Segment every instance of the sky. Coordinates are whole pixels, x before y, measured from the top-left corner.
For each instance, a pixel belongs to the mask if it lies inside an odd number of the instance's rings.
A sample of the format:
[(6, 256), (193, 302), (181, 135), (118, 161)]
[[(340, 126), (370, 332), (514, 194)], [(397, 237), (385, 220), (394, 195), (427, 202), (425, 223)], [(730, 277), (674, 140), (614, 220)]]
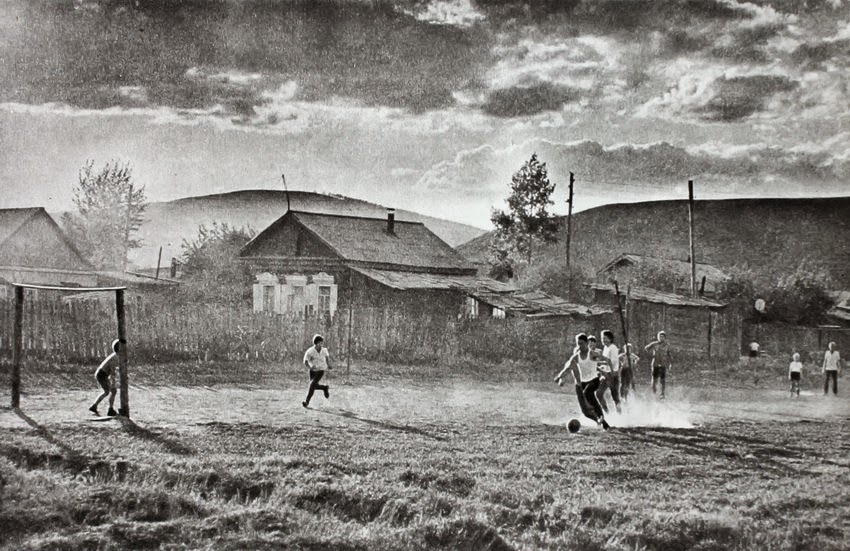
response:
[(290, 189), (337, 193), (487, 228), (492, 207), (502, 207), (512, 176), (534, 152), (545, 163), (556, 186), (553, 213), (565, 213), (569, 172), (575, 173), (575, 210), (618, 202), (687, 197), (687, 180), (694, 179), (696, 198), (850, 195), (850, 4), (844, 0), (703, 0), (363, 0), (307, 1), (259, 0), (0, 0), (0, 207), (43, 206), (52, 211), (69, 209), (78, 172), (89, 159), (98, 164), (113, 160), (129, 163), (151, 202), (242, 189), (282, 189), (282, 173)]

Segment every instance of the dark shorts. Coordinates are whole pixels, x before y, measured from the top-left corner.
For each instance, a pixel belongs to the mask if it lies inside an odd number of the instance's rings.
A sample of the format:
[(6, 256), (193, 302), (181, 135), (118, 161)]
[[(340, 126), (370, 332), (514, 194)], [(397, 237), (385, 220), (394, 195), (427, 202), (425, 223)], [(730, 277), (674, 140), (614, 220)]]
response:
[(97, 371), (95, 375), (96, 381), (105, 392), (111, 392), (113, 389), (110, 378), (109, 374), (103, 371)]
[(759, 356), (759, 352), (756, 350), (750, 350), (749, 353), (749, 357), (750, 357), (754, 358)]
[(790, 380), (793, 381), (800, 381), (801, 379), (801, 373), (799, 372), (791, 372), (790, 375)]
[(666, 366), (660, 365), (654, 365), (652, 368), (652, 375), (653, 379), (658, 378), (662, 379), (666, 379)]

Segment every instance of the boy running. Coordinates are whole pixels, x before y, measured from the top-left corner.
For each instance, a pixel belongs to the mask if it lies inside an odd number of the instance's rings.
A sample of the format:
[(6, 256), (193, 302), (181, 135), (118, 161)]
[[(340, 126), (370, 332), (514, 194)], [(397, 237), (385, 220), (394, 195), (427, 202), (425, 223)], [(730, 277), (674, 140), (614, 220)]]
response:
[(109, 396), (109, 407), (106, 415), (112, 417), (118, 415), (114, 408), (114, 402), (116, 397), (117, 391), (115, 383), (115, 370), (114, 365), (118, 360), (119, 346), (124, 342), (117, 339), (112, 342), (111, 348), (113, 352), (106, 357), (96, 370), (95, 374), (95, 378), (99, 386), (102, 388), (103, 392), (88, 409), (94, 414), (99, 416), (98, 406), (102, 400)]
[(326, 369), (331, 369), (329, 354), (328, 349), (323, 347), (324, 340), (321, 335), (315, 335), (313, 339), (313, 346), (309, 348), (305, 353), (303, 363), (309, 370), (310, 382), (306, 399), (302, 404), (304, 408), (308, 407), (315, 390), (319, 390), (323, 391), (325, 399), (329, 399), (329, 386), (318, 384), (323, 376)]
[(618, 348), (614, 343), (614, 335), (612, 331), (608, 330), (604, 330), (601, 334), (603, 345), (602, 354), (602, 358), (605, 364), (602, 368), (604, 372), (605, 382), (601, 382), (600, 387), (597, 391), (597, 396), (603, 408), (607, 411), (604, 395), (606, 390), (610, 390), (611, 396), (616, 408), (617, 412), (621, 414), (620, 396), (621, 374), (620, 375), (619, 352)]
[[(629, 392), (635, 390), (633, 370), (636, 370), (640, 358), (632, 352), (633, 347), (631, 344), (627, 344), (623, 353), (619, 357), (619, 361), (621, 373), (621, 397), (624, 401), (628, 399)], [(627, 358), (628, 353), (631, 359)], [(630, 360), (631, 366), (629, 364)]]
[(645, 350), (652, 354), (651, 366), (652, 370), (652, 390), (655, 395), (657, 388), (657, 384), (660, 380), (661, 390), (660, 399), (664, 401), (666, 394), (666, 374), (672, 367), (672, 355), (665, 331), (660, 331), (657, 335), (657, 339), (645, 347)]
[(586, 412), (582, 406), (582, 410), (585, 415), (599, 424), (603, 429), (608, 430), (610, 427), (604, 418), (604, 413), (595, 393), (599, 386), (598, 363), (588, 345), (588, 336), (582, 333), (576, 336), (576, 342), (578, 346), (578, 350), (568, 361), (562, 370), (555, 378), (555, 382), (562, 386), (567, 372), (571, 372), (576, 381), (580, 381), (581, 392), (586, 403), (589, 407)]
[(802, 368), (802, 364), (800, 360), (800, 353), (794, 353), (789, 368), (789, 375), (791, 398), (796, 394), (798, 398), (800, 394), (800, 384)]
[(826, 352), (824, 358), (822, 370), (825, 376), (824, 383), (824, 395), (828, 395), (829, 382), (831, 378), (832, 380), (833, 395), (837, 395), (837, 379), (838, 373), (843, 363), (839, 353), (836, 349), (836, 342), (829, 342), (829, 348)]

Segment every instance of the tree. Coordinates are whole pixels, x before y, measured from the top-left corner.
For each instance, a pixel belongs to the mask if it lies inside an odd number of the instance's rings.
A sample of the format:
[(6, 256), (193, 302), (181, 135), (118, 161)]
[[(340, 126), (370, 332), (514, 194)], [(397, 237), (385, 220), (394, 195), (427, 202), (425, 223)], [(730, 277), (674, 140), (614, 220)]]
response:
[(555, 218), (551, 216), (547, 209), (554, 204), (550, 198), (556, 186), (549, 181), (545, 163), (539, 163), (536, 153), (512, 176), (511, 193), (507, 200), (508, 209), (506, 211), (494, 209), (491, 216), (491, 220), (495, 226), (494, 247), (506, 252), (514, 252), (525, 258), (527, 263), (531, 262), (534, 239), (541, 239), (546, 242), (556, 242), (558, 226)]
[(239, 251), (254, 235), (254, 231), (249, 228), (235, 228), (225, 223), (213, 223), (212, 226), (201, 225), (198, 229), (198, 235), (192, 240), (183, 240), (181, 258), (182, 270), (180, 293), (184, 301), (197, 302), (212, 302), (220, 304), (234, 304), (249, 301), (251, 297), (252, 275), (247, 266), (239, 260)]
[(78, 212), (63, 215), (63, 223), (68, 234), (85, 257), (96, 267), (107, 269), (125, 269), (128, 250), (140, 247), (142, 242), (134, 236), (142, 224), (147, 204), (144, 186), (134, 186), (131, 166), (116, 161), (108, 162), (99, 170), (95, 170), (93, 161), (88, 161), (80, 171), (73, 192), (73, 202)]

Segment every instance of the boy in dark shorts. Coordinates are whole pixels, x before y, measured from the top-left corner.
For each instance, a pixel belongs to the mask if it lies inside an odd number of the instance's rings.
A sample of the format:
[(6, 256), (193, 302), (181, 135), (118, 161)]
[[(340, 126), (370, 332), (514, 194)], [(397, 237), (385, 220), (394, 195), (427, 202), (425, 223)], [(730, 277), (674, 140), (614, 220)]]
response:
[(93, 404), (89, 409), (94, 415), (99, 415), (98, 406), (102, 400), (109, 396), (109, 407), (107, 412), (107, 416), (116, 416), (117, 412), (114, 409), (114, 402), (116, 397), (117, 391), (115, 384), (115, 365), (118, 360), (119, 347), (124, 342), (117, 339), (112, 342), (112, 348), (113, 352), (100, 364), (95, 373), (95, 379), (103, 391)]
[(634, 372), (637, 368), (637, 364), (640, 359), (637, 355), (632, 352), (632, 344), (626, 344), (624, 353), (620, 354), (619, 360), (621, 371), (621, 398), (626, 401), (630, 392), (635, 390), (634, 376)]
[(651, 366), (652, 370), (652, 390), (654, 395), (657, 390), (657, 384), (660, 380), (661, 390), (660, 399), (664, 401), (666, 394), (666, 375), (672, 366), (672, 355), (665, 331), (660, 331), (657, 335), (657, 339), (645, 347), (645, 350), (652, 354)]
[(792, 361), (789, 367), (789, 376), (791, 397), (794, 397), (796, 391), (796, 396), (799, 397), (800, 393), (800, 384), (802, 369), (803, 367), (801, 361), (800, 353), (794, 353), (792, 357)]
[(326, 370), (333, 368), (330, 364), (329, 351), (324, 346), (324, 341), (322, 335), (315, 335), (313, 339), (313, 346), (309, 348), (305, 353), (303, 363), (309, 370), (310, 382), (306, 399), (302, 404), (304, 408), (308, 407), (315, 390), (319, 390), (323, 391), (325, 399), (329, 399), (329, 386), (319, 384)]
[(587, 334), (582, 333), (576, 336), (577, 351), (575, 352), (555, 378), (555, 382), (561, 387), (564, 383), (566, 373), (571, 372), (574, 379), (579, 382), (582, 399), (578, 400), (583, 413), (606, 431), (610, 428), (604, 417), (604, 412), (596, 397), (596, 392), (599, 387), (599, 377), (598, 368), (601, 361), (589, 347)]

